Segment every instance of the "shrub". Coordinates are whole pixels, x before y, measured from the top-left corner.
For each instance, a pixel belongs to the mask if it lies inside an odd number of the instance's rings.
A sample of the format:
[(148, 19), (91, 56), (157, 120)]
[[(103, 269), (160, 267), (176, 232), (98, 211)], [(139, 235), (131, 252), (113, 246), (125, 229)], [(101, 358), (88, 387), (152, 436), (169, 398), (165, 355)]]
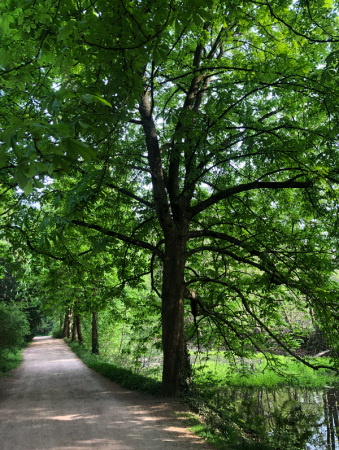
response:
[(25, 313), (18, 308), (17, 306), (13, 305), (0, 304), (0, 354), (5, 351), (16, 352), (23, 344), (25, 335), (29, 334), (30, 330), (28, 322)]
[(57, 328), (58, 329), (53, 329), (52, 332), (52, 337), (56, 339), (62, 339), (63, 337), (63, 329)]
[(30, 331), (29, 325), (25, 313), (16, 306), (3, 304), (0, 303), (0, 371), (7, 371), (7, 368), (9, 361), (18, 351), (24, 344), (24, 338)]

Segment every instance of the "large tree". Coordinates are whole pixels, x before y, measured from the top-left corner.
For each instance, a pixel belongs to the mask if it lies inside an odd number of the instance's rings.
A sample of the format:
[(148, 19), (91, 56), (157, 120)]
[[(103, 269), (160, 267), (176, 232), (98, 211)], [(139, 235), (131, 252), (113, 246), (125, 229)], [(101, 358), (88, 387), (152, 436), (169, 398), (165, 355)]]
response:
[[(255, 323), (289, 352), (290, 345), (272, 332), (269, 320), (279, 321), (279, 303), (283, 295), (297, 304), (312, 306), (325, 328), (335, 316), (337, 305), (335, 288), (330, 286), (329, 276), (336, 267), (336, 211), (338, 111), (338, 89), (335, 81), (338, 58), (338, 21), (335, 7), (321, 1), (169, 1), (47, 1), (14, 2), (7, 0), (1, 3), (1, 26), (4, 52), (0, 56), (4, 86), (1, 101), (4, 114), (11, 105), (13, 117), (4, 116), (3, 146), (0, 152), (3, 192), (19, 184), (27, 196), (45, 180), (49, 180), (43, 192), (33, 192), (31, 201), (47, 202), (41, 242), (47, 251), (75, 227), (81, 230), (89, 252), (103, 250), (114, 252), (122, 280), (135, 280), (150, 271), (153, 287), (162, 299), (163, 367), (163, 393), (175, 396), (186, 371), (184, 328), (184, 300), (190, 300), (193, 313), (209, 316), (231, 349), (241, 352), (245, 343), (262, 349), (262, 334), (257, 339), (250, 333)], [(26, 216), (5, 214), (3, 228), (12, 231), (15, 222), (31, 246), (34, 239)], [(149, 269), (145, 270), (145, 253), (149, 252)], [(242, 345), (232, 345), (234, 335)]]

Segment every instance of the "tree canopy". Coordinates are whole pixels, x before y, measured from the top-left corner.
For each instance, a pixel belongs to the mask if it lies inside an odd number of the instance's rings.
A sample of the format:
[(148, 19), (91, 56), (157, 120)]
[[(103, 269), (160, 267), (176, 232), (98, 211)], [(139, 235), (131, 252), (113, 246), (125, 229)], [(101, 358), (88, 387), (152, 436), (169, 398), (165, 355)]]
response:
[[(242, 356), (256, 349), (266, 351), (269, 339), (293, 355), (293, 338), (281, 336), (272, 330), (272, 325), (284, 327), (280, 306), (283, 299), (304, 310), (312, 307), (335, 353), (339, 344), (337, 335), (329, 332), (338, 312), (338, 290), (330, 277), (337, 268), (338, 100), (337, 78), (339, 47), (337, 2), (319, 0), (231, 1), (104, 1), (7, 1), (0, 4), (2, 52), (0, 56), (1, 110), (1, 235), (23, 251), (35, 252), (39, 258), (51, 258), (69, 266), (91, 266), (93, 279), (100, 277), (100, 264), (92, 264), (98, 254), (109, 254), (108, 264), (115, 269), (120, 284), (134, 287), (149, 275), (152, 289), (162, 300), (162, 338), (164, 355), (163, 393), (175, 396), (186, 371), (184, 311), (190, 309), (196, 326), (205, 321), (223, 341), (228, 350)], [(261, 332), (252, 333), (258, 324)]]

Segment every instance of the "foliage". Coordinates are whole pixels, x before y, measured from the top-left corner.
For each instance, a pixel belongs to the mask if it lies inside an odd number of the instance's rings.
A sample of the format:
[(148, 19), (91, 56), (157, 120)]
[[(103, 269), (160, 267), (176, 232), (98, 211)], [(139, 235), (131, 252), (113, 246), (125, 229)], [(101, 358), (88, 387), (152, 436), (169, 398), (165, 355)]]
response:
[(30, 333), (29, 325), (25, 313), (16, 304), (10, 304), (0, 303), (0, 372), (6, 372), (11, 369), (17, 367), (20, 363), (22, 359), (20, 349), (24, 346), (25, 337)]
[[(256, 359), (244, 361), (239, 360), (236, 364), (230, 364), (230, 362), (221, 357), (218, 362), (212, 360), (195, 364), (195, 379), (198, 389), (203, 389), (208, 386), (213, 387), (239, 386), (248, 387), (264, 387), (268, 389), (273, 389), (284, 386), (297, 386), (318, 389), (333, 385), (337, 385), (339, 380), (335, 373), (327, 369), (320, 369), (316, 371), (289, 357), (277, 356), (275, 362), (274, 366), (268, 366), (264, 356), (257, 354)], [(322, 362), (326, 365), (330, 366), (331, 362), (329, 358), (322, 358)]]
[(9, 351), (14, 352), (22, 346), (24, 342), (24, 338), (29, 332), (29, 325), (25, 313), (16, 305), (6, 305), (0, 302), (0, 354), (3, 354), (4, 351)]
[(224, 436), (211, 427), (203, 423), (199, 415), (192, 413), (181, 413), (176, 416), (183, 417), (188, 422), (191, 431), (205, 440), (215, 448), (219, 450), (272, 450), (272, 447), (259, 442), (248, 442), (241, 439), (239, 443), (238, 435), (230, 428), (228, 435)]
[(56, 339), (62, 339), (63, 337), (63, 330), (59, 328), (57, 328), (52, 330), (52, 337)]
[(8, 372), (19, 367), (23, 359), (22, 353), (24, 349), (20, 349), (13, 353), (11, 352), (6, 352), (6, 353), (5, 357), (1, 356), (1, 353), (0, 356), (0, 377), (7, 377), (11, 375)]

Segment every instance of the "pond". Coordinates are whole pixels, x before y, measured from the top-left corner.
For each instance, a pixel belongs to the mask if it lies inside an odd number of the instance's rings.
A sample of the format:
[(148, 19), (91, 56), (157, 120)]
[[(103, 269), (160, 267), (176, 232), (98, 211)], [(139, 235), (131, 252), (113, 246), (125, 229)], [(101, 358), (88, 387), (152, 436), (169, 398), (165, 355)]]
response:
[(295, 448), (309, 450), (332, 450), (339, 449), (339, 390), (335, 388), (329, 388), (315, 391), (305, 388), (285, 387), (276, 390), (237, 388), (210, 389), (204, 393), (205, 398), (219, 409), (233, 407), (238, 423), (243, 425), (251, 432), (255, 431), (261, 441), (265, 435), (274, 442), (273, 448), (280, 448), (286, 450)]

